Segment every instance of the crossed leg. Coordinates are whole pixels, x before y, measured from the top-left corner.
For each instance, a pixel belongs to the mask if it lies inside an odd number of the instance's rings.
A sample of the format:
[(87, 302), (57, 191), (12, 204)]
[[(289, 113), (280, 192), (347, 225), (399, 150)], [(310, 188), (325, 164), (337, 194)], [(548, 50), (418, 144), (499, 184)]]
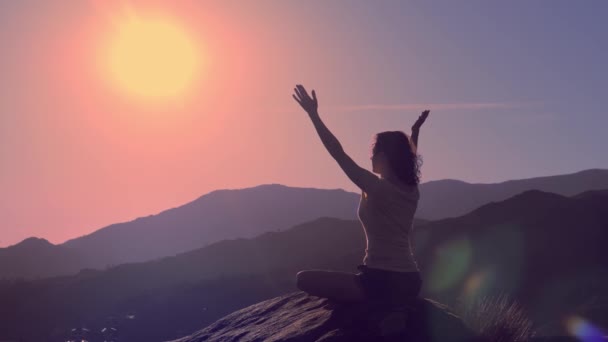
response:
[(359, 278), (356, 274), (347, 272), (322, 270), (304, 270), (297, 273), (297, 287), (301, 290), (315, 296), (323, 297), (341, 301), (361, 301), (365, 299), (364, 291)]

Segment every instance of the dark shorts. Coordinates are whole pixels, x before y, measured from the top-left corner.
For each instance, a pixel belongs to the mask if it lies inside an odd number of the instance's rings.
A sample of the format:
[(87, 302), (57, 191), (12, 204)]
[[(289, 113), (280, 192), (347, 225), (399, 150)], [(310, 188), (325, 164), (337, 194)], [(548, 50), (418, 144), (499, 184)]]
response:
[(419, 295), (422, 283), (420, 272), (397, 272), (367, 267), (366, 265), (358, 265), (357, 267), (360, 271), (357, 275), (359, 278), (367, 298), (376, 301), (388, 301), (392, 303), (404, 303)]

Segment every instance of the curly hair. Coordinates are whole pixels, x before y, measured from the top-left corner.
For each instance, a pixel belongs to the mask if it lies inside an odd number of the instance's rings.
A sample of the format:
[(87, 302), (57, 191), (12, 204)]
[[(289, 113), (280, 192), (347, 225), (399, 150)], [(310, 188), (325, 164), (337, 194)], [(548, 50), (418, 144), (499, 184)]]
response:
[(402, 131), (386, 131), (378, 133), (374, 136), (374, 141), (372, 145), (372, 151), (373, 155), (379, 152), (383, 152), (387, 155), (388, 162), (394, 173), (405, 183), (411, 185), (417, 185), (420, 181), (420, 168), (422, 164), (422, 156), (418, 155), (416, 147), (413, 143), (408, 135)]

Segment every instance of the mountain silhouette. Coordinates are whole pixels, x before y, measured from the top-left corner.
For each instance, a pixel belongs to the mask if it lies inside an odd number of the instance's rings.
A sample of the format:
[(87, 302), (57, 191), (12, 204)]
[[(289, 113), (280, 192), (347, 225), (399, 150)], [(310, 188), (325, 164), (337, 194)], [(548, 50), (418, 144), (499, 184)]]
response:
[[(124, 264), (105, 270), (85, 270), (76, 275), (31, 281), (0, 281), (0, 339), (40, 340), (50, 336), (65, 338), (66, 330), (80, 324), (100, 330), (108, 316), (124, 317), (134, 312), (137, 318), (121, 324), (121, 338), (131, 341), (171, 340), (190, 335), (230, 313), (250, 305), (295, 291), (295, 275), (299, 270), (317, 268), (355, 272), (364, 255), (365, 237), (359, 221), (322, 217), (279, 232), (267, 232), (251, 239), (235, 239), (220, 241), (199, 249), (148, 262)], [(415, 222), (414, 249), (424, 280), (421, 295), (453, 307), (470, 295), (491, 297), (506, 293), (519, 302), (544, 334), (565, 334), (563, 317), (584, 317), (600, 325), (608, 314), (608, 305), (600, 305), (608, 295), (608, 261), (604, 256), (608, 238), (608, 190), (589, 191), (568, 197), (532, 189), (503, 201), (489, 203), (461, 217), (429, 222)]]
[(447, 179), (427, 182), (420, 185), (421, 196), (416, 216), (423, 219), (432, 220), (461, 216), (487, 203), (501, 201), (528, 190), (540, 190), (546, 192), (550, 192), (566, 196), (571, 196), (589, 190), (608, 189), (608, 170), (602, 169), (588, 169), (576, 173), (505, 181), (506, 182), (484, 184), (480, 183), (468, 183), (463, 181)]
[[(296, 188), (277, 184), (269, 184), (250, 188), (230, 190), (216, 190), (182, 206), (131, 221), (111, 225), (84, 236), (70, 240), (39, 252), (45, 255), (54, 251), (59, 254), (49, 259), (65, 260), (65, 254), (73, 255), (71, 262), (46, 263), (33, 253), (29, 256), (17, 252), (16, 245), (0, 249), (0, 266), (7, 265), (0, 269), (0, 278), (49, 276), (73, 274), (84, 268), (102, 269), (112, 265), (150, 260), (199, 248), (217, 241), (228, 239), (253, 237), (264, 232), (279, 231), (300, 223), (324, 216), (351, 219), (355, 219), (359, 195), (339, 189)], [(54, 246), (49, 243), (47, 247)]]
[[(28, 239), (19, 244), (0, 249), (0, 278), (50, 276), (72, 274), (83, 268), (103, 269), (111, 265), (151, 260), (196, 249), (224, 239), (251, 238), (264, 232), (284, 230), (297, 224), (325, 216), (355, 220), (359, 195), (339, 189), (322, 189), (289, 187), (277, 184), (267, 184), (251, 188), (213, 191), (187, 204), (128, 222), (113, 224), (81, 237), (69, 240), (59, 245), (46, 244), (39, 246), (41, 250), (30, 254), (19, 253), (21, 243), (27, 243)], [(53, 260), (65, 260), (65, 262), (50, 262)], [(46, 256), (47, 261), (36, 256)]]
[(71, 247), (81, 251), (91, 263), (89, 267), (102, 267), (106, 265), (149, 260), (195, 249), (220, 240), (235, 238), (251, 238), (264, 232), (282, 229), (323, 216), (328, 216), (351, 219), (356, 217), (357, 196), (340, 189), (333, 190), (289, 187), (278, 184), (267, 184), (251, 188), (213, 191), (187, 204), (129, 222), (110, 225), (85, 236), (67, 241), (61, 245)]
[(57, 270), (61, 270), (66, 273), (75, 273), (85, 266), (86, 262), (82, 259), (79, 251), (68, 247), (54, 245), (44, 239), (33, 237), (26, 239), (15, 245), (0, 249), (0, 278), (10, 278), (23, 277), (28, 278), (53, 276), (57, 274)]
[[(569, 315), (579, 314), (593, 321), (602, 322), (607, 326), (608, 307), (591, 303), (599, 298), (608, 298), (608, 259), (604, 250), (608, 244), (608, 190), (592, 190), (568, 197), (536, 190), (529, 190), (500, 202), (489, 203), (464, 216), (429, 222), (419, 227), (416, 236), (416, 252), (426, 284), (425, 293), (438, 298), (466, 298), (468, 291), (474, 286), (477, 295), (496, 295), (507, 293), (514, 297), (526, 307), (533, 321), (545, 324), (562, 320)], [(564, 329), (559, 327), (547, 325), (545, 329)]]
[[(346, 219), (357, 219), (356, 214), (360, 194), (337, 189), (296, 188), (277, 184), (267, 184), (251, 188), (213, 191), (187, 204), (128, 222), (113, 224), (87, 235), (70, 240), (53, 248), (45, 244), (39, 253), (22, 254), (12, 247), (0, 248), (0, 278), (23, 277), (41, 277), (72, 274), (83, 268), (102, 269), (112, 265), (152, 260), (196, 249), (220, 240), (253, 237), (265, 232), (282, 230), (297, 224), (325, 216)], [(569, 196), (589, 190), (608, 188), (608, 170), (591, 169), (568, 175), (541, 177), (490, 184), (470, 184), (460, 181), (448, 180), (428, 182), (421, 185), (421, 197), (417, 215), (419, 222), (424, 218), (438, 219), (454, 216), (460, 216), (488, 203), (500, 201), (531, 189), (535, 189)]]

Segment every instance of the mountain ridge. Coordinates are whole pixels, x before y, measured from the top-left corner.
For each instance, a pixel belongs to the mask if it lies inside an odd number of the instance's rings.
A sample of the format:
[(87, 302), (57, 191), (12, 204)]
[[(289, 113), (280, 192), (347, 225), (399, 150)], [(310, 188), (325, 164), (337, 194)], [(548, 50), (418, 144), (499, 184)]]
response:
[[(188, 203), (161, 211), (157, 214), (139, 217), (134, 220), (112, 224), (90, 233), (54, 246), (67, 247), (84, 268), (102, 269), (112, 265), (150, 260), (193, 250), (213, 242), (237, 237), (250, 238), (264, 232), (285, 229), (301, 222), (307, 222), (317, 217), (328, 216), (346, 219), (357, 219), (357, 209), (361, 194), (346, 191), (340, 188), (326, 189), (303, 187), (292, 187), (277, 183), (266, 183), (254, 187), (231, 189), (217, 189), (199, 197)], [(583, 196), (602, 196), (601, 192), (582, 195), (586, 191), (602, 190), (604, 185), (608, 190), (608, 169), (588, 169), (571, 174), (531, 178), (520, 180), (510, 180), (494, 184), (473, 184), (456, 180), (439, 180), (421, 184), (421, 197), (416, 215), (416, 220), (434, 221), (463, 216), (487, 205), (505, 200), (532, 189), (569, 196), (576, 194)], [(18, 263), (22, 255), (11, 255), (6, 248), (0, 248), (0, 263), (12, 261)], [(43, 271), (44, 276), (74, 273), (74, 268), (66, 268), (57, 263), (57, 269)], [(38, 276), (35, 272), (23, 269), (23, 275)], [(49, 245), (28, 243), (46, 250)], [(19, 270), (13, 269), (10, 276), (19, 276)], [(55, 249), (57, 253), (68, 254), (67, 250)], [(21, 264), (39, 269), (28, 261)], [(0, 270), (0, 278), (7, 275)], [(446, 184), (457, 184), (445, 188)], [(492, 211), (487, 207), (481, 211)]]
[[(151, 335), (168, 339), (185, 336), (240, 308), (296, 290), (295, 278), (297, 271), (305, 269), (325, 269), (355, 273), (364, 256), (365, 236), (358, 221), (323, 217), (278, 232), (268, 232), (251, 239), (224, 240), (192, 251), (151, 261), (118, 265), (105, 270), (86, 270), (78, 274), (26, 282), (0, 282), (0, 314), (0, 338), (14, 338), (32, 333), (30, 340), (41, 340), (54, 327), (70, 328), (75, 324), (74, 319), (86, 314), (87, 322), (100, 329), (106, 316), (137, 312), (137, 321), (129, 321), (130, 330), (122, 332), (128, 341), (149, 341)], [(423, 223), (414, 228), (413, 248), (424, 281), (421, 296), (452, 306), (457, 298), (470, 295), (485, 296), (506, 292), (516, 297), (540, 326), (549, 327), (548, 323), (559, 321), (563, 315), (582, 315), (593, 321), (601, 322), (601, 317), (608, 317), (608, 308), (597, 307), (592, 311), (584, 311), (584, 303), (594, 296), (608, 296), (608, 265), (602, 256), (608, 241), (608, 202), (602, 197), (590, 196), (574, 199), (539, 191), (529, 191), (519, 196), (519, 201), (502, 201), (488, 207), (498, 213), (487, 215), (485, 210), (469, 213), (461, 217)], [(527, 210), (513, 212), (513, 204)], [(31, 319), (33, 312), (38, 318), (34, 324)], [(563, 331), (549, 330), (547, 334)]]

